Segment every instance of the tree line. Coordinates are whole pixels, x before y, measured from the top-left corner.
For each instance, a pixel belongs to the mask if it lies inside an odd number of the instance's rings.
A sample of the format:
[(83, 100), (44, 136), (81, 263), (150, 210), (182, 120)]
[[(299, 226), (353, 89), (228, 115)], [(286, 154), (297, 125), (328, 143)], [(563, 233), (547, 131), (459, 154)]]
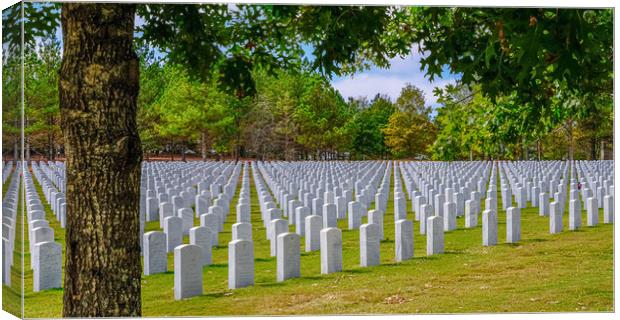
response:
[[(251, 72), (256, 88), (256, 94), (241, 99), (221, 89), (218, 84), (219, 75), (215, 74), (207, 81), (192, 76), (187, 70), (146, 46), (139, 49), (140, 73), (137, 122), (145, 160), (153, 157), (185, 161), (187, 155), (203, 159), (240, 158), (296, 160), (375, 159), (397, 158), (446, 160), (479, 159), (559, 159), (573, 157), (577, 159), (595, 159), (611, 157), (613, 120), (613, 106), (611, 94), (600, 94), (588, 109), (578, 97), (570, 97), (569, 103), (556, 101), (558, 112), (548, 119), (524, 118), (531, 112), (532, 104), (522, 104), (514, 94), (493, 99), (484, 94), (480, 84), (467, 85), (459, 83), (436, 89), (438, 107), (433, 110), (425, 101), (424, 92), (412, 84), (406, 84), (395, 101), (385, 95), (344, 99), (325, 76), (313, 71), (307, 66), (292, 70), (269, 71), (257, 68)], [(58, 39), (48, 37), (36, 45), (27, 48), (24, 61), (25, 73), (25, 156), (53, 160), (64, 155), (64, 143), (60, 128), (60, 113), (58, 95), (58, 74), (62, 55)], [(3, 119), (5, 155), (19, 149), (20, 109), (11, 107), (18, 98), (18, 79), (11, 78), (10, 73), (17, 63), (9, 58), (5, 70)]]

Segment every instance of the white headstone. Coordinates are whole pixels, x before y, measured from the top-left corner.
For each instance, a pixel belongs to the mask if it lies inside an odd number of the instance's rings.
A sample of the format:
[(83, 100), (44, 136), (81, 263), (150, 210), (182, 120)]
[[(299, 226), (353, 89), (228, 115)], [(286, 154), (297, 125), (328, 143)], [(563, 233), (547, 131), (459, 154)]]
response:
[(61, 283), (62, 269), (61, 265), (62, 261), (62, 250), (61, 245), (53, 241), (46, 241), (35, 244), (34, 249), (36, 253), (34, 264), (33, 283), (33, 291), (36, 292), (52, 288), (61, 288)]
[(456, 204), (453, 202), (447, 202), (445, 203), (444, 204), (444, 231), (451, 231), (456, 229)]
[(483, 246), (493, 246), (497, 244), (498, 232), (497, 215), (495, 211), (489, 210), (485, 210), (482, 215), (482, 226), (483, 242)]
[[(581, 227), (581, 205), (578, 199), (574, 199), (569, 201), (569, 230), (575, 230)], [(591, 199), (590, 197), (588, 200)]]
[(212, 235), (213, 231), (208, 227), (200, 226), (197, 227), (192, 227), (189, 231), (189, 238), (190, 244), (195, 245), (201, 248), (202, 254), (202, 264), (203, 266), (212, 264), (212, 246), (211, 242), (213, 237)]
[(368, 223), (377, 225), (379, 228), (379, 239), (382, 240), (384, 239), (384, 221), (383, 212), (379, 210), (370, 210), (368, 213)]
[(277, 238), (277, 281), (280, 282), (292, 278), (296, 278), (300, 277), (300, 236), (295, 233), (286, 232), (278, 235)]
[(182, 224), (182, 219), (176, 216), (173, 216), (165, 218), (164, 223), (164, 231), (166, 235), (167, 252), (172, 252), (175, 248), (183, 243)]
[(144, 275), (150, 275), (158, 273), (162, 273), (167, 271), (167, 256), (166, 233), (159, 231), (151, 231), (143, 234), (143, 251)]
[(543, 192), (539, 194), (539, 216), (548, 216), (549, 214), (549, 194), (545, 192)]
[(321, 266), (321, 273), (326, 274), (342, 271), (342, 238), (341, 231), (337, 228), (326, 228), (321, 230), (320, 235), (320, 244)]
[(506, 211), (506, 243), (515, 243), (519, 242), (521, 237), (520, 216), (520, 208), (510, 207)]
[(200, 216), (200, 225), (206, 227), (208, 227), (212, 232), (212, 237), (213, 235), (212, 242), (211, 241), (212, 246), (217, 246), (219, 243), (219, 236), (217, 230), (219, 230), (219, 221), (220, 217), (216, 214), (208, 213), (210, 214), (204, 214)]
[(283, 219), (275, 219), (270, 222), (270, 238), (269, 236), (270, 244), (270, 253), (272, 257), (277, 255), (277, 238), (280, 234), (288, 232), (288, 222)]
[(175, 300), (179, 300), (203, 294), (202, 257), (202, 251), (199, 246), (190, 244), (183, 244), (174, 248), (174, 292)]
[(477, 226), (478, 222), (478, 217), (476, 211), (475, 204), (474, 200), (469, 200), (465, 201), (465, 228), (473, 228)]
[(193, 227), (194, 217), (194, 212), (189, 208), (183, 208), (178, 211), (178, 217), (182, 219), (182, 228), (184, 236), (189, 234), (189, 230)]
[(395, 258), (396, 262), (399, 262), (413, 258), (414, 252), (413, 221), (402, 219), (395, 222)]
[(395, 221), (396, 221), (407, 218), (406, 201), (407, 200), (403, 197), (398, 197), (394, 199), (394, 217)]
[(173, 207), (172, 203), (168, 202), (161, 202), (159, 206), (159, 212), (160, 228), (163, 229), (164, 227), (164, 222), (165, 218), (172, 216), (173, 216)]
[(327, 203), (323, 205), (323, 220), (324, 228), (337, 227), (337, 208), (335, 204), (331, 203)]
[(250, 206), (247, 204), (239, 203), (236, 208), (237, 222), (243, 222), (250, 223), (251, 221), (251, 215)]
[(250, 223), (244, 222), (239, 222), (232, 225), (232, 240), (242, 239), (251, 240), (252, 240), (252, 226)]
[(427, 219), (427, 228), (426, 232), (427, 238), (427, 255), (439, 254), (444, 252), (444, 224), (443, 217), (439, 216), (433, 216)]
[(375, 224), (370, 223), (360, 226), (360, 266), (365, 267), (379, 265), (380, 263), (380, 246), (379, 231), (379, 227)]
[(310, 214), (310, 209), (304, 206), (300, 206), (295, 209), (295, 217), (296, 233), (300, 235), (301, 236), (305, 236), (305, 225), (306, 219)]
[[(587, 214), (587, 226), (594, 226), (598, 225), (598, 220), (599, 210), (597, 202), (598, 201), (593, 198), (589, 198), (586, 200)], [(573, 201), (572, 199), (571, 202)]]
[(604, 213), (604, 223), (606, 224), (615, 222), (614, 221), (614, 200), (613, 195), (608, 195), (604, 197), (604, 207), (603, 205)]
[(553, 201), (550, 205), (549, 222), (550, 220), (550, 233), (553, 234), (562, 232), (563, 226), (562, 215), (560, 211), (560, 205), (557, 201)]
[(321, 217), (317, 215), (311, 215), (306, 217), (305, 224), (305, 251), (308, 252), (315, 251), (320, 249), (320, 232), (323, 227), (323, 223)]
[(229, 289), (233, 289), (251, 286), (254, 284), (254, 263), (253, 242), (248, 240), (234, 240), (229, 242), (228, 255), (229, 259), (228, 264), (229, 271), (228, 282)]

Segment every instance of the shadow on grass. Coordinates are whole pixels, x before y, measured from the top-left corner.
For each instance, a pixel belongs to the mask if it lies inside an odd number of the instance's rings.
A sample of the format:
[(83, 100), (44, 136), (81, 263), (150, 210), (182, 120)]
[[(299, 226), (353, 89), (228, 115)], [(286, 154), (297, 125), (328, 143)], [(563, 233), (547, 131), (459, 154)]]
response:
[(263, 287), (280, 287), (285, 285), (285, 282), (271, 282), (267, 283), (261, 283), (254, 286)]
[(213, 263), (215, 264), (211, 264), (207, 267), (214, 268), (227, 268), (228, 266), (228, 264), (226, 263)]
[(304, 256), (311, 256), (315, 255), (320, 251), (318, 250), (314, 251), (308, 252), (303, 251), (305, 252), (301, 252), (301, 256), (303, 257)]
[(254, 258), (255, 262), (270, 262), (275, 260), (275, 258)]
[(219, 298), (225, 297), (227, 296), (231, 296), (232, 291), (219, 291), (221, 292), (216, 292), (206, 293), (200, 296), (200, 297)]
[(372, 271), (368, 269), (370, 268), (358, 268), (354, 269), (351, 269), (343, 270), (342, 273), (355, 274), (362, 274), (371, 272)]

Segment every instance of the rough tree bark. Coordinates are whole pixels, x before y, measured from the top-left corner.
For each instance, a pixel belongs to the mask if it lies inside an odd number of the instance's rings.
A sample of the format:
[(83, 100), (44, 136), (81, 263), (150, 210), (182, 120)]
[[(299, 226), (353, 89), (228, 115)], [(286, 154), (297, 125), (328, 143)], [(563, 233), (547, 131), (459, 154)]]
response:
[(64, 45), (63, 58), (60, 72), (59, 91), (62, 130), (65, 138), (67, 189), (67, 214), (63, 317), (112, 317), (141, 315), (141, 274), (139, 228), (139, 194), (142, 152), (136, 121), (136, 103), (139, 87), (139, 71), (137, 57), (132, 46), (135, 6), (124, 4), (81, 4), (65, 3), (62, 7), (61, 19)]

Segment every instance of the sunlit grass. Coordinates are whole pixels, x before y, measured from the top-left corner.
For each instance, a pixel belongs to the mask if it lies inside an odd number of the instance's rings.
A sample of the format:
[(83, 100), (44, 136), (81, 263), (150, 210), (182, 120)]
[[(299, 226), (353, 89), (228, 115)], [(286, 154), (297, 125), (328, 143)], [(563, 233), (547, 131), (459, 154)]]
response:
[[(415, 221), (415, 258), (399, 264), (394, 263), (393, 176), (391, 183), (388, 206), (384, 220), (385, 240), (381, 244), (381, 266), (366, 268), (359, 267), (359, 231), (348, 231), (346, 221), (339, 221), (343, 237), (343, 272), (326, 275), (320, 275), (320, 251), (305, 254), (302, 237), (301, 278), (276, 283), (276, 258), (269, 256), (269, 246), (261, 220), (257, 194), (251, 174), (251, 204), (255, 266), (255, 287), (232, 290), (227, 289), (227, 244), (231, 239), (231, 226), (235, 221), (235, 209), (241, 181), (237, 186), (237, 194), (232, 200), (224, 232), (219, 235), (219, 246), (213, 249), (213, 264), (203, 269), (203, 295), (179, 301), (173, 299), (173, 255), (169, 254), (169, 272), (143, 277), (142, 302), (144, 316), (219, 315), (419, 313), (575, 311), (613, 311), (613, 225), (586, 226), (575, 232), (567, 232), (568, 218), (566, 211), (564, 218), (565, 232), (550, 236), (548, 217), (539, 217), (537, 208), (522, 209), (522, 241), (517, 244), (505, 244), (505, 213), (499, 198), (499, 245), (492, 247), (482, 247), (481, 227), (465, 230), (463, 218), (458, 218), (458, 229), (445, 234), (445, 254), (426, 258), (426, 237), (419, 234), (419, 223)], [(59, 317), (62, 309), (62, 289), (50, 290), (38, 293), (32, 293), (32, 273), (29, 269), (29, 256), (26, 255), (25, 317)], [(56, 241), (64, 243), (64, 234), (47, 205), (45, 207), (50, 223), (55, 230)], [(145, 231), (159, 230), (159, 221), (147, 222)], [(413, 220), (413, 213), (409, 212), (408, 218)], [(409, 200), (406, 208), (412, 208)]]

